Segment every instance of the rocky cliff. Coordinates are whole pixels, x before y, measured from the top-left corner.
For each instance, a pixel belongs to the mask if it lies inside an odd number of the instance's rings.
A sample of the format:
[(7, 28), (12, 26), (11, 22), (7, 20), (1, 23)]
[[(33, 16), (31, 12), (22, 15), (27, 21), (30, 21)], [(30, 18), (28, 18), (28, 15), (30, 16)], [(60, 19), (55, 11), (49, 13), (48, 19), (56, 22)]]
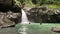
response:
[(60, 9), (55, 8), (57, 9), (51, 9), (47, 7), (35, 7), (31, 9), (30, 9), (27, 14), (28, 15), (28, 19), (33, 22), (40, 23), (48, 23), (46, 22), (51, 23), (54, 22), (52, 23), (56, 23), (60, 22)]

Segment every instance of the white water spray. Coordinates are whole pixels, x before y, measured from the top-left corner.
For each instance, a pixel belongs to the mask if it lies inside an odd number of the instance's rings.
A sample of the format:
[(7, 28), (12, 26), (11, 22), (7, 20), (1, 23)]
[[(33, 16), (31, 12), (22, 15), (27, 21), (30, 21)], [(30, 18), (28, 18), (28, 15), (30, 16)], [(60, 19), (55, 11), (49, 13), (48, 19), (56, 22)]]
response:
[(25, 12), (23, 9), (21, 9), (22, 13), (21, 23), (24, 24), (29, 24), (29, 21)]
[(23, 34), (27, 34), (26, 29), (27, 31), (27, 28), (24, 24), (29, 24), (29, 21), (25, 12), (23, 9), (21, 9), (22, 13), (21, 24), (23, 24), (22, 29), (21, 27), (19, 30), (20, 32), (19, 33)]

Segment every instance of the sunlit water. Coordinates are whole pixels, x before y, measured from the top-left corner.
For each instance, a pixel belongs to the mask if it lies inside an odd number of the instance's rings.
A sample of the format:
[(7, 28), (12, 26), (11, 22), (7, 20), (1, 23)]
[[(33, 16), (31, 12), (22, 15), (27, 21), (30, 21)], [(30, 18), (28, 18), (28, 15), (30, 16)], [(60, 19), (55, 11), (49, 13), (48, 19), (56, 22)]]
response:
[(29, 21), (25, 12), (23, 9), (21, 9), (22, 13), (21, 24), (29, 24)]

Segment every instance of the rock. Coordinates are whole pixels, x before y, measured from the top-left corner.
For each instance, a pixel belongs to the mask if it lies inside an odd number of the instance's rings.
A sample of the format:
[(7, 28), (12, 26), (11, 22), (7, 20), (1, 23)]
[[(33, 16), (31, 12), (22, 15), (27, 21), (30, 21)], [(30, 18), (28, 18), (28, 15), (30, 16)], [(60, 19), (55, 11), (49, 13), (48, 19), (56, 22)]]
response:
[(14, 13), (10, 11), (10, 12), (7, 13), (7, 17), (10, 18), (16, 18), (21, 17), (21, 14), (19, 13)]
[(6, 17), (6, 13), (2, 13), (1, 11), (0, 16), (0, 23), (1, 25), (0, 26), (5, 27), (11, 26), (16, 24), (15, 23), (11, 21)]
[(13, 0), (7, 0), (3, 1), (5, 0), (0, 0), (0, 5), (4, 5), (11, 6), (13, 4)]
[(48, 23), (46, 22), (51, 23), (58, 23), (56, 22), (60, 23), (60, 19), (59, 15), (60, 17), (60, 13), (59, 9), (52, 9), (45, 7), (34, 7), (36, 8), (31, 8), (28, 12), (27, 10), (28, 14), (27, 12), (28, 18), (29, 20), (37, 23), (42, 23), (40, 22)]
[(16, 23), (6, 18), (3, 19), (2, 27), (8, 27), (16, 25), (14, 24)]
[(12, 13), (7, 13), (7, 18), (11, 19), (10, 20), (15, 22), (16, 24), (21, 22), (21, 13), (17, 13), (11, 12)]
[(21, 20), (21, 14), (19, 13), (9, 12), (9, 10), (7, 14), (7, 12), (3, 13), (5, 12), (0, 12), (0, 26), (2, 27), (6, 27), (15, 26), (16, 23), (17, 25), (16, 20), (18, 22), (20, 18)]
[(52, 27), (51, 30), (51, 31), (56, 32), (60, 32), (60, 29), (56, 27)]

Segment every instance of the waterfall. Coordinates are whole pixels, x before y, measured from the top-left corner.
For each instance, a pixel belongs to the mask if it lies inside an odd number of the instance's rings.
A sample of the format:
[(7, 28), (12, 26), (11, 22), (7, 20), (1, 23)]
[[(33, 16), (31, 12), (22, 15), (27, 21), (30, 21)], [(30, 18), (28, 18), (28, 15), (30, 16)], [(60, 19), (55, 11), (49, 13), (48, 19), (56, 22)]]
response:
[(22, 13), (21, 23), (24, 24), (29, 24), (29, 21), (25, 12), (23, 9), (21, 9)]

